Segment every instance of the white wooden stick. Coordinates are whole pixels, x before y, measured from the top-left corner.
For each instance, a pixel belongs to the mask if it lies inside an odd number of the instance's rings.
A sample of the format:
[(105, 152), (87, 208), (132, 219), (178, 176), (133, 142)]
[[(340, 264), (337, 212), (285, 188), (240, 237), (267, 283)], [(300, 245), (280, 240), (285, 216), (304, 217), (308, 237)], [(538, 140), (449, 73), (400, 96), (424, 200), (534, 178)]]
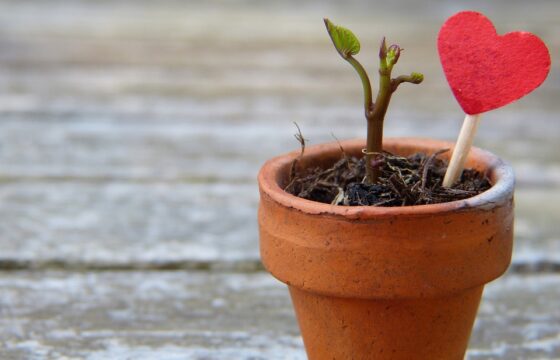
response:
[(460, 133), (453, 151), (452, 156), (443, 181), (443, 187), (450, 187), (458, 180), (462, 173), (466, 159), (472, 145), (473, 141), (480, 119), (480, 114), (472, 115), (467, 114), (464, 120)]

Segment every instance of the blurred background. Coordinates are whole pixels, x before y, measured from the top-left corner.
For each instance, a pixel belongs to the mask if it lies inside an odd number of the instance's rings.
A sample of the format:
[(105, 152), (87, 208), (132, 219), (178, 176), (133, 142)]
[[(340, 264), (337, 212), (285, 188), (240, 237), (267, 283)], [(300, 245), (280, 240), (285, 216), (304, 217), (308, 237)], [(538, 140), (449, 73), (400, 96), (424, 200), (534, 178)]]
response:
[(560, 3), (556, 0), (459, 1), (447, 0), (339, 1), (129, 0), (1, 0), (0, 5), (0, 297), (2, 358), (185, 358), (305, 358), (285, 289), (262, 271), (258, 258), (256, 174), (265, 159), (298, 148), (293, 121), (298, 123), (310, 144), (365, 136), (361, 84), (353, 69), (336, 54), (322, 23), (323, 16), (354, 31), (363, 44), (359, 58), (376, 82), (377, 48), (382, 35), (405, 48), (394, 75), (421, 72), (426, 76), (423, 85), (403, 84), (393, 98), (386, 121), (385, 136), (415, 136), (455, 140), (464, 117), (442, 74), (436, 47), (437, 31), (446, 18), (460, 10), (480, 10), (493, 20), (499, 33), (525, 29), (538, 35), (549, 45), (553, 65), (549, 78), (538, 90), (516, 103), (484, 115), (475, 143), (511, 162), (517, 174), (516, 246), (511, 272), (501, 284), (489, 289), (473, 339), (470, 358), (553, 358), (560, 353), (560, 311), (554, 305), (560, 297), (560, 187), (560, 75), (557, 60), (560, 43)]

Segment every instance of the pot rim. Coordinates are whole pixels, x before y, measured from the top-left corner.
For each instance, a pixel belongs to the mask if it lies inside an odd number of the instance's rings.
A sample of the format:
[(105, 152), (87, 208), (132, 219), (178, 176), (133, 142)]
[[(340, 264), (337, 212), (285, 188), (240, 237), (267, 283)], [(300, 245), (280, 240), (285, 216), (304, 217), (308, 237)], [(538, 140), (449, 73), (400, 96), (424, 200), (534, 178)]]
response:
[[(461, 210), (493, 208), (508, 200), (508, 194), (513, 193), (515, 178), (513, 170), (509, 164), (491, 152), (473, 146), (467, 159), (476, 158), (484, 163), (486, 172), (493, 175), (495, 182), (491, 188), (475, 196), (466, 199), (436, 204), (388, 207), (332, 205), (300, 198), (285, 191), (279, 186), (278, 181), (279, 172), (292, 163), (300, 154), (300, 149), (270, 159), (263, 166), (258, 175), (258, 182), (262, 192), (276, 202), (286, 207), (293, 208), (308, 214), (333, 216), (351, 219), (364, 219), (404, 215), (432, 215)], [(384, 138), (383, 147), (402, 144), (413, 144), (418, 147), (427, 149), (442, 148), (448, 148), (453, 149), (454, 143), (446, 141), (423, 138), (408, 137)], [(315, 145), (305, 148), (305, 156), (316, 156), (335, 147), (351, 147), (364, 146), (366, 140), (357, 138), (338, 142), (332, 142)]]

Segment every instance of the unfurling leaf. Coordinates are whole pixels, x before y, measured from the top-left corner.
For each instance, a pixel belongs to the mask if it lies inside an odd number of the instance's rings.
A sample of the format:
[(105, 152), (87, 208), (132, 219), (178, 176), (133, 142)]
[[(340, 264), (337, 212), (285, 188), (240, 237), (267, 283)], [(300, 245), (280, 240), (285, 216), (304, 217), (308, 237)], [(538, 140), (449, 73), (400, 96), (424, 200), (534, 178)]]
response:
[(379, 52), (379, 56), (380, 60), (385, 61), (386, 61), (387, 53), (386, 39), (387, 38), (383, 37), (381, 42)]
[(398, 45), (394, 44), (388, 48), (387, 53), (386, 60), (387, 58), (387, 65), (391, 68), (396, 64), (400, 56), (401, 50), (401, 49)]
[(410, 76), (411, 76), (412, 80), (411, 82), (415, 84), (420, 84), (424, 79), (424, 75), (420, 73), (413, 72)]
[(343, 27), (334, 25), (330, 20), (325, 18), (324, 20), (327, 30), (336, 49), (340, 54), (343, 58), (347, 58), (351, 55), (355, 55), (359, 53), (360, 49), (360, 44), (357, 38), (350, 30)]

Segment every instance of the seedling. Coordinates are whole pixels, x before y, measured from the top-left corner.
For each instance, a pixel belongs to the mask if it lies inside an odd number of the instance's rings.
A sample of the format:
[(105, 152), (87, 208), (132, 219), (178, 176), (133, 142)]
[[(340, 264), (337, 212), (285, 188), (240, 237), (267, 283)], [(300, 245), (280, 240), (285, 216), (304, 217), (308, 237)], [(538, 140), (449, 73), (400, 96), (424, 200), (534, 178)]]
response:
[(438, 38), (438, 48), (445, 75), (457, 100), (467, 115), (457, 143), (454, 147), (449, 165), (444, 160), (436, 158), (447, 149), (430, 154), (413, 154), (405, 158), (382, 151), (384, 119), (393, 93), (405, 82), (417, 84), (423, 82), (423, 75), (418, 73), (392, 77), (392, 71), (403, 50), (398, 44), (387, 46), (383, 37), (379, 50), (379, 86), (375, 102), (369, 76), (361, 64), (354, 56), (360, 52), (360, 42), (351, 31), (324, 19), (327, 30), (336, 50), (342, 58), (352, 65), (360, 77), (363, 86), (365, 115), (367, 122), (367, 142), (363, 158), (345, 156), (328, 169), (310, 167), (300, 174), (296, 172), (297, 159), (293, 164), (289, 183), (284, 190), (299, 197), (334, 205), (357, 206), (399, 206), (433, 204), (464, 199), (477, 195), (491, 187), (491, 183), (484, 173), (480, 173), (475, 169), (463, 169), (482, 113), (505, 105), (529, 93), (542, 83), (550, 71), (550, 56), (545, 44), (535, 35), (525, 32), (515, 32), (499, 36), (489, 19), (479, 13), (468, 11), (455, 14), (443, 25)]
[(348, 29), (333, 24), (330, 20), (325, 18), (324, 20), (327, 30), (336, 49), (342, 58), (352, 65), (361, 79), (364, 95), (364, 107), (367, 124), (367, 144), (364, 153), (366, 157), (366, 183), (371, 184), (376, 183), (380, 172), (377, 159), (382, 150), (383, 130), (384, 120), (392, 95), (403, 82), (418, 84), (422, 82), (424, 78), (422, 74), (414, 72), (409, 75), (401, 75), (395, 78), (391, 78), (393, 67), (398, 61), (403, 50), (398, 44), (393, 44), (387, 47), (385, 37), (382, 39), (379, 51), (379, 87), (375, 102), (373, 100), (372, 87), (366, 70), (354, 56), (358, 54), (361, 47), (358, 38)]

